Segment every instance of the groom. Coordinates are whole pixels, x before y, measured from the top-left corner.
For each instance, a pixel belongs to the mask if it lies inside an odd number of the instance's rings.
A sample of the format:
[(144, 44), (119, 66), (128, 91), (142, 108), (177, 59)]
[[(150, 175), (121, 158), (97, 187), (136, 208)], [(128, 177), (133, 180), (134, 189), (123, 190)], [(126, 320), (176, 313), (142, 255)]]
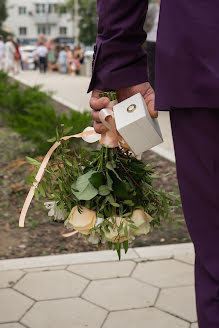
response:
[(162, 0), (161, 7), (156, 54), (156, 102), (154, 92), (148, 82), (147, 73), (147, 57), (141, 46), (145, 40), (145, 34), (143, 28), (148, 5), (147, 0), (97, 0), (99, 18), (98, 33), (93, 64), (93, 74), (90, 85), (89, 91), (93, 90), (90, 102), (95, 130), (101, 134), (105, 129), (99, 120), (98, 110), (106, 106), (109, 100), (105, 98), (98, 99), (100, 90), (116, 90), (119, 102), (138, 92), (142, 93), (152, 118), (157, 117), (157, 111), (163, 110), (170, 111), (170, 115), (176, 156), (177, 173), (184, 213), (188, 228), (195, 247), (196, 258), (195, 265), (195, 278), (196, 298), (199, 328), (219, 328), (219, 18), (219, 1), (193, 0)]

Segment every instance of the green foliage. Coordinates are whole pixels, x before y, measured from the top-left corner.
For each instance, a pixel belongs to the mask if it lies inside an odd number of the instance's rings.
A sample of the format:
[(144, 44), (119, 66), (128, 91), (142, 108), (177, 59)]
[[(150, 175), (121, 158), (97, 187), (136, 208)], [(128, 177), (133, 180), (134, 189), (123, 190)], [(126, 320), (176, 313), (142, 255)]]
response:
[(0, 27), (1, 27), (3, 23), (6, 19), (8, 15), (7, 14), (6, 0), (0, 0)]
[(79, 17), (80, 15), (79, 28), (80, 32), (79, 33), (79, 39), (84, 45), (88, 46), (92, 45), (96, 42), (97, 28), (97, 19), (96, 4), (96, 0), (79, 0)]
[[(105, 232), (110, 232), (109, 228), (117, 229), (118, 235), (115, 242), (109, 243), (109, 247), (118, 252), (119, 259), (121, 255), (121, 247), (123, 247), (126, 253), (128, 249), (128, 241), (120, 241), (120, 235), (122, 231), (126, 238), (130, 239), (138, 228), (131, 218), (134, 210), (141, 209), (154, 218), (150, 223), (151, 230), (156, 226), (160, 226), (163, 220), (173, 221), (173, 210), (180, 205), (179, 198), (172, 193), (167, 193), (157, 190), (153, 185), (154, 168), (135, 158), (129, 151), (122, 148), (118, 148), (110, 149), (103, 146), (99, 151), (81, 151), (72, 153), (69, 147), (69, 141), (61, 141), (61, 145), (55, 153), (38, 188), (38, 190), (42, 197), (46, 197), (55, 202), (65, 215), (66, 225), (68, 228), (68, 217), (73, 207), (78, 206), (80, 214), (84, 207), (96, 212), (96, 216), (105, 220), (94, 227), (89, 232), (97, 233), (100, 237), (99, 246), (104, 242)], [(122, 218), (119, 226), (117, 226), (116, 217)], [(39, 162), (28, 160), (38, 168)]]
[[(83, 43), (84, 45), (89, 46), (93, 45), (96, 41), (97, 29), (97, 20), (98, 22), (96, 7), (96, 0), (79, 0), (79, 34), (79, 41)], [(60, 14), (65, 13), (66, 11), (70, 13), (72, 17), (73, 20), (74, 18), (74, 0), (66, 0), (66, 2), (61, 4), (58, 6)]]
[(0, 71), (0, 106), (3, 118), (8, 122), (6, 123), (23, 137), (30, 140), (34, 143), (39, 154), (44, 154), (47, 152), (51, 145), (47, 140), (55, 137), (55, 129), (57, 126), (64, 125), (65, 129), (69, 129), (65, 133), (73, 134), (81, 132), (86, 127), (90, 124), (90, 115), (88, 112), (80, 113), (72, 110), (69, 115), (62, 113), (58, 115), (56, 113), (49, 94), (41, 91), (39, 86), (29, 87), (24, 90), (21, 90), (18, 83), (10, 83), (6, 74)]

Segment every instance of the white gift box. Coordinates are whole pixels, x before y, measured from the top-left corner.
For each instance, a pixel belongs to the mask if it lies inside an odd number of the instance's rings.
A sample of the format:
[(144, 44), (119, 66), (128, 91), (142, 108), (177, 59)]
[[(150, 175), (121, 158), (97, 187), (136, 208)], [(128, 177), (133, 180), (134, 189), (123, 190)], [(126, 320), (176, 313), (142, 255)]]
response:
[(139, 93), (113, 106), (116, 125), (116, 127), (120, 135), (121, 135), (135, 155), (137, 155), (163, 142), (161, 131), (157, 119), (152, 119), (150, 115), (143, 97), (140, 93)]

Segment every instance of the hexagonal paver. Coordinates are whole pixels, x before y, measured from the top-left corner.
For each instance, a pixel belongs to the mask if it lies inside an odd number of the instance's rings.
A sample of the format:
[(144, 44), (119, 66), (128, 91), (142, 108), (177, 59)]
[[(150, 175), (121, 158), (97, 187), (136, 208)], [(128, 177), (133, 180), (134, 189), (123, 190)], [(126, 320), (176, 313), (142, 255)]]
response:
[(181, 287), (165, 289), (162, 289), (157, 302), (156, 305), (159, 309), (166, 311), (183, 319), (193, 322), (197, 321), (195, 302), (195, 296), (194, 287), (192, 286), (188, 286), (186, 287)]
[(24, 273), (22, 271), (18, 270), (13, 270), (15, 271), (0, 271), (0, 288), (5, 288), (13, 286), (16, 282)]
[(10, 323), (6, 324), (0, 324), (0, 328), (24, 328), (24, 326), (18, 323)]
[(29, 273), (16, 284), (14, 288), (31, 297), (37, 300), (42, 300), (68, 297), (79, 296), (80, 294), (88, 283), (88, 280), (78, 276), (66, 271), (59, 270), (57, 271), (33, 272)]
[(135, 263), (130, 261), (125, 261), (121, 262), (115, 262), (97, 263), (91, 264), (73, 265), (69, 266), (68, 269), (69, 270), (85, 277), (92, 280), (99, 279), (112, 278), (129, 276), (135, 265)]
[(160, 287), (172, 287), (177, 286), (194, 285), (194, 268), (190, 265), (175, 261), (176, 260), (163, 260), (161, 261), (156, 261), (143, 263), (139, 263), (133, 273), (132, 276), (147, 283)]
[(82, 296), (88, 300), (92, 301), (94, 303), (110, 310), (119, 310), (135, 308), (145, 307), (153, 305), (155, 300), (158, 293), (158, 289), (154, 287), (148, 285), (131, 278), (119, 278), (115, 279), (101, 280), (96, 281), (92, 281), (85, 291)]
[(0, 292), (0, 323), (15, 321), (19, 320), (23, 314), (27, 311), (28, 308), (32, 305), (33, 301), (17, 292), (11, 289), (7, 288), (8, 289), (1, 289)]
[(23, 317), (21, 322), (29, 327), (34, 328), (61, 328), (59, 327), (68, 328), (82, 328), (86, 327), (93, 328), (100, 328), (107, 314), (106, 311), (90, 303), (79, 298), (69, 299), (56, 300), (37, 302), (27, 314)]
[(191, 325), (191, 328), (198, 328), (198, 323), (195, 323)]
[(140, 328), (144, 327), (167, 328), (189, 328), (189, 324), (182, 320), (154, 308), (149, 308), (147, 309), (139, 309), (135, 310), (121, 311), (111, 312), (103, 326), (103, 328), (110, 328), (114, 327), (127, 328)]
[(195, 255), (194, 253), (190, 253), (188, 254), (177, 254), (175, 257), (175, 259), (186, 263), (194, 265), (195, 259)]

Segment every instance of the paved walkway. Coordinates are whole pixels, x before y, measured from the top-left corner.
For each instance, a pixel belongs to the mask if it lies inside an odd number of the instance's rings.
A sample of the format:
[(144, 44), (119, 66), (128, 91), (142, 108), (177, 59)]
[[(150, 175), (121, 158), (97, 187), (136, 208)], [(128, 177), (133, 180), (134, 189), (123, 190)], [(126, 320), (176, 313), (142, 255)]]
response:
[[(38, 84), (42, 85), (43, 90), (48, 91), (54, 91), (54, 96), (53, 94), (54, 99), (62, 103), (71, 108), (79, 111), (83, 111), (85, 109), (89, 109), (89, 102), (90, 96), (87, 92), (88, 86), (91, 78), (86, 77), (76, 76), (62, 75), (58, 73), (53, 73), (41, 74), (37, 71), (24, 71), (14, 77), (25, 84), (33, 86)], [(153, 150), (162, 156), (174, 162), (175, 158), (172, 138), (169, 117), (169, 112), (159, 112), (159, 121), (161, 128), (164, 140), (162, 144), (158, 146), (153, 148)]]
[(130, 249), (126, 255), (122, 253), (122, 260), (118, 261), (116, 252), (104, 251), (50, 256), (0, 261), (0, 328), (80, 328), (84, 327), (93, 328), (198, 328), (196, 320), (193, 273), (194, 253), (192, 244), (180, 244), (174, 245), (147, 247)]

